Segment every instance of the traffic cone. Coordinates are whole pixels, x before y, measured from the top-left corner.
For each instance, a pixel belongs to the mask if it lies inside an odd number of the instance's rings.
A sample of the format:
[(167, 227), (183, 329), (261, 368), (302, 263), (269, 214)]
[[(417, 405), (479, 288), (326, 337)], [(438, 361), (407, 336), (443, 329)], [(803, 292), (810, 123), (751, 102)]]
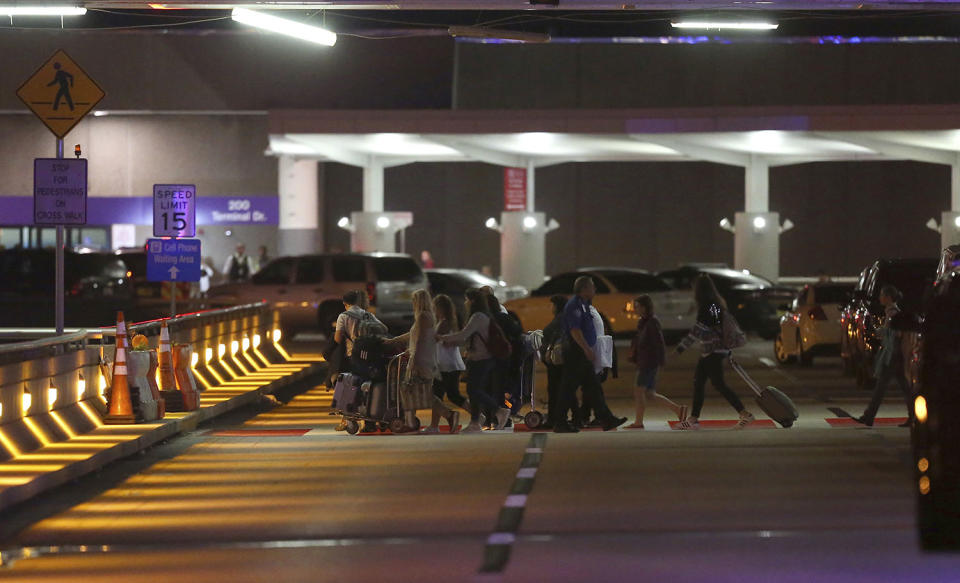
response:
[(159, 351), (160, 385), (160, 391), (173, 391), (177, 390), (176, 381), (174, 373), (173, 360), (169, 333), (166, 321), (163, 321), (161, 329)]
[(136, 422), (133, 410), (129, 385), (127, 380), (126, 349), (126, 329), (122, 310), (118, 315), (116, 330), (116, 352), (114, 361), (108, 414), (104, 417), (104, 424), (127, 424)]

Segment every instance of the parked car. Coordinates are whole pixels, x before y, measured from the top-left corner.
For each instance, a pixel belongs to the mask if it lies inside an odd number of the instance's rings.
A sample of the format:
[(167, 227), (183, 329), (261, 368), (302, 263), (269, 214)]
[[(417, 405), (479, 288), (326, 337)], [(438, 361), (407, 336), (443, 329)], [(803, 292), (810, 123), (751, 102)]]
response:
[(476, 270), (444, 268), (433, 268), (424, 270), (429, 283), (429, 289), (432, 295), (445, 294), (451, 298), (457, 308), (460, 319), (462, 324), (465, 317), (464, 306), (465, 292), (469, 289), (487, 286), (492, 288), (496, 297), (502, 304), (512, 300), (529, 296), (529, 291), (523, 286), (509, 286), (499, 281), (485, 275)]
[[(68, 327), (94, 327), (109, 326), (116, 322), (116, 310), (129, 312), (133, 305), (131, 288), (127, 267), (122, 260), (111, 254), (95, 253), (78, 253), (64, 251), (64, 324)], [(51, 249), (12, 249), (0, 251), (0, 327), (53, 327), (55, 323), (55, 252)]]
[(801, 365), (810, 365), (816, 355), (839, 355), (842, 332), (840, 317), (842, 307), (848, 304), (854, 287), (852, 283), (823, 282), (804, 286), (780, 320), (780, 331), (774, 341), (774, 353), (777, 361), (781, 363), (799, 361)]
[(656, 274), (677, 290), (692, 290), (696, 278), (702, 273), (709, 275), (734, 316), (744, 331), (756, 333), (766, 340), (774, 339), (780, 331), (780, 318), (796, 295), (796, 289), (784, 286), (779, 286), (758, 275), (721, 266), (686, 265), (679, 268), (660, 272)]
[(919, 373), (914, 386), (917, 394), (914, 406), (916, 418), (912, 431), (912, 446), (920, 544), (927, 550), (960, 550), (960, 423), (960, 392), (956, 381), (960, 376), (960, 328), (957, 324), (960, 320), (960, 246), (953, 246), (945, 250), (935, 284), (929, 288), (929, 297), (924, 307), (924, 317), (921, 325), (915, 361)]
[(885, 317), (883, 308), (879, 301), (880, 288), (888, 284), (893, 285), (904, 295), (898, 305), (906, 314), (917, 316), (921, 314), (921, 305), (925, 291), (930, 287), (936, 275), (938, 258), (918, 258), (914, 259), (879, 259), (863, 270), (849, 302), (841, 311), (841, 353), (847, 373), (855, 375), (858, 386), (864, 389), (872, 388), (873, 381), (873, 359), (880, 347), (876, 331), (883, 323)]
[(538, 288), (530, 292), (530, 297), (510, 301), (505, 304), (508, 309), (516, 313), (526, 330), (542, 329), (553, 319), (552, 306), (548, 298), (556, 294), (572, 296), (574, 282), (579, 276), (590, 275), (598, 288), (593, 303), (609, 320), (615, 334), (629, 334), (635, 330), (638, 317), (631, 302), (640, 294), (649, 294), (653, 300), (657, 316), (661, 321), (665, 334), (675, 338), (687, 332), (695, 323), (696, 309), (691, 292), (674, 290), (663, 280), (646, 271), (638, 269), (609, 267), (611, 268), (589, 268), (555, 275)]
[(325, 335), (330, 333), (338, 315), (343, 311), (342, 295), (352, 289), (365, 289), (370, 299), (371, 309), (386, 324), (395, 330), (408, 329), (413, 321), (411, 298), (413, 291), (427, 288), (426, 278), (420, 267), (410, 256), (402, 254), (374, 253), (366, 254), (353, 253), (349, 254), (318, 254), (282, 257), (271, 260), (247, 281), (214, 286), (208, 292), (208, 300), (215, 305), (234, 305), (265, 299), (280, 309), (281, 323), (285, 330), (292, 333), (319, 328)]

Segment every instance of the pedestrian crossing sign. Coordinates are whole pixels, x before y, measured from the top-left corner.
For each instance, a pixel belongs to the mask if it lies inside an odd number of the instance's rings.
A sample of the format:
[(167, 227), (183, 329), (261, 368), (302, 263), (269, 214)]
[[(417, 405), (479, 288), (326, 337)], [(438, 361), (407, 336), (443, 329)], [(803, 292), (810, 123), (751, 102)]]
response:
[(98, 104), (105, 94), (93, 79), (62, 50), (59, 50), (16, 91), (18, 96), (27, 106), (57, 137), (62, 139), (78, 122)]

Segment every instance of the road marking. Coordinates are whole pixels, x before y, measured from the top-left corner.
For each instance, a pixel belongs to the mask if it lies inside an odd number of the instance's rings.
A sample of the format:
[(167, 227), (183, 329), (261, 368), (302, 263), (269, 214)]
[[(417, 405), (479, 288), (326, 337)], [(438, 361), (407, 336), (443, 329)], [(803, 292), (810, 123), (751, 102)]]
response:
[(501, 509), (493, 532), (488, 538), (484, 550), (483, 561), (478, 571), (479, 575), (494, 575), (502, 573), (509, 561), (513, 545), (522, 520), (529, 493), (532, 489), (537, 469), (542, 458), (543, 450), (547, 437), (543, 432), (532, 435), (526, 448), (514, 481)]
[(765, 357), (760, 357), (758, 360), (765, 365), (771, 368), (776, 368), (776, 362), (769, 358)]

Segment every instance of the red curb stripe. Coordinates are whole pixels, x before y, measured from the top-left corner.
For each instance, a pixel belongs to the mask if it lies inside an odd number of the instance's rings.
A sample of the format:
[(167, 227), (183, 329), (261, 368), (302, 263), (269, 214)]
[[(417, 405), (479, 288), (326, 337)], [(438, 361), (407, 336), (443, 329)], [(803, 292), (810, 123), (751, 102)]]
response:
[[(699, 420), (700, 429), (727, 429), (735, 427), (740, 420)], [(776, 424), (771, 419), (757, 419), (744, 427), (744, 429), (759, 429), (776, 428)], [(679, 421), (669, 421), (670, 428), (675, 430), (681, 422)]]
[[(865, 427), (864, 425), (850, 418), (826, 418), (825, 421), (832, 427)], [(907, 421), (907, 417), (892, 417), (888, 418), (875, 418), (873, 427), (881, 426), (884, 427), (897, 426)]]
[(302, 436), (311, 430), (309, 429), (238, 429), (236, 430), (222, 430), (209, 432), (208, 435), (223, 437), (250, 437), (273, 436)]

